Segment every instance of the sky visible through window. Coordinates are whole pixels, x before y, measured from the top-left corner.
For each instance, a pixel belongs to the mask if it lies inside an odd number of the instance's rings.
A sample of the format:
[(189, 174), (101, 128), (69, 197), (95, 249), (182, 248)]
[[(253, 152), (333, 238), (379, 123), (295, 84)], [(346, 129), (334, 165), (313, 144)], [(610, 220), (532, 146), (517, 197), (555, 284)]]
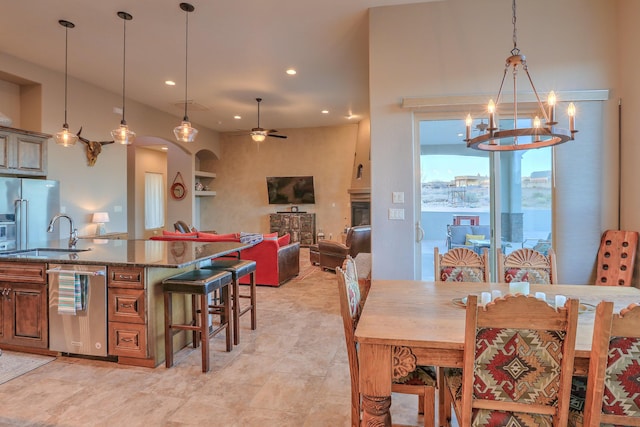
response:
[[(485, 176), (489, 176), (489, 160), (485, 157), (442, 155), (423, 155), (420, 157), (421, 165), (421, 182), (444, 181), (446, 182), (451, 181), (457, 176), (471, 176), (476, 175)], [(545, 171), (550, 170), (551, 160), (551, 150), (540, 149), (536, 150), (530, 150), (524, 153), (521, 165), (522, 169), (522, 177), (529, 177), (532, 172)]]

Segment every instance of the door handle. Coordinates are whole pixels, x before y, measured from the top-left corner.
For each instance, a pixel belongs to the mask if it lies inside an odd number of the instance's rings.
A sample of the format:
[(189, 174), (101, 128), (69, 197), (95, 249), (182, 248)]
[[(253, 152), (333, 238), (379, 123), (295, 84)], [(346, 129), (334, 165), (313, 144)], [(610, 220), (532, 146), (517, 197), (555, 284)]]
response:
[(416, 221), (416, 241), (417, 243), (421, 242), (424, 238), (425, 234), (420, 222), (419, 220), (417, 223)]

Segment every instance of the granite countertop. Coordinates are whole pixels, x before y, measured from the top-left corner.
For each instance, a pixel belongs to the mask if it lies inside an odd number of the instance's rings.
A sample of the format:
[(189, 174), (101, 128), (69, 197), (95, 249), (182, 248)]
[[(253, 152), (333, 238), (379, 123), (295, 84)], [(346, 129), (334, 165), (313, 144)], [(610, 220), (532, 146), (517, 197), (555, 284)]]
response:
[[(156, 267), (163, 268), (181, 268), (201, 261), (235, 252), (251, 246), (252, 245), (235, 242), (222, 242), (202, 243), (190, 241), (129, 240), (85, 239), (80, 239), (74, 252), (62, 251), (57, 252), (55, 249), (67, 250), (67, 240), (61, 240), (57, 242), (48, 242), (32, 246), (31, 252), (19, 251), (7, 251), (0, 254), (0, 261), (31, 262), (49, 262), (73, 264), (92, 264), (118, 266)], [(36, 248), (48, 248), (52, 250), (41, 253), (32, 252)]]

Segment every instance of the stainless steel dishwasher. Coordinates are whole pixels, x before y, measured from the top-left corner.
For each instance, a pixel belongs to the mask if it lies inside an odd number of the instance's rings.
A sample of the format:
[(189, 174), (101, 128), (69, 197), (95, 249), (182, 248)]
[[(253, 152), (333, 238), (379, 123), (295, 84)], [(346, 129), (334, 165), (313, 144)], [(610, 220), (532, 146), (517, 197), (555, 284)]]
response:
[[(50, 350), (73, 354), (96, 356), (107, 356), (107, 299), (106, 266), (57, 264), (50, 264), (47, 272), (49, 276), (49, 346)], [(74, 278), (78, 279), (76, 290), (79, 305), (70, 309), (62, 299), (69, 294), (68, 283), (71, 278), (73, 291), (73, 283)], [(62, 295), (59, 288), (63, 281), (63, 290)], [(72, 298), (77, 296), (72, 294)]]

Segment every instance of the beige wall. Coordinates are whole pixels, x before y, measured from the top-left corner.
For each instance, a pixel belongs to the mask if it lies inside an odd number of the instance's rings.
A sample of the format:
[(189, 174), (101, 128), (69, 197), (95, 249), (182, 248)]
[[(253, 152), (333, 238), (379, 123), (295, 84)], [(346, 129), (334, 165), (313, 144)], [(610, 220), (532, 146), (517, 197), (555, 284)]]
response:
[[(413, 131), (413, 111), (400, 107), (402, 97), (443, 97), (455, 95), (496, 95), (506, 58), (512, 47), (511, 6), (503, 1), (448, 0), (448, 1), (372, 9), (370, 13), (370, 92), (373, 219), (373, 276), (377, 278), (415, 278), (419, 273), (419, 248), (415, 241), (418, 216), (417, 165)], [(557, 147), (558, 159), (556, 166), (564, 171), (564, 191), (574, 190), (572, 200), (581, 202), (561, 212), (573, 215), (562, 219), (564, 238), (579, 237), (571, 252), (565, 246), (563, 256), (568, 263), (561, 272), (568, 279), (579, 283), (591, 274), (601, 232), (617, 225), (617, 138), (616, 123), (617, 97), (622, 89), (617, 81), (619, 68), (626, 68), (630, 78), (635, 68), (628, 63), (633, 42), (629, 41), (629, 51), (624, 55), (617, 49), (618, 35), (617, 2), (597, 0), (540, 0), (518, 3), (518, 43), (527, 58), (530, 73), (539, 91), (562, 90), (610, 89), (613, 98), (597, 108), (587, 108), (588, 115), (577, 141)], [(405, 191), (405, 221), (387, 220), (393, 191)], [(633, 29), (627, 40), (638, 40), (638, 30)], [(585, 158), (580, 144), (588, 144), (589, 158)], [(629, 10), (636, 8), (631, 1), (623, 1)], [(580, 187), (574, 184), (581, 178), (586, 179)], [(631, 13), (625, 13), (632, 26)]]
[(350, 221), (350, 205), (347, 190), (350, 186), (358, 131), (358, 124), (342, 126), (299, 129), (282, 129), (279, 133), (287, 135), (287, 139), (268, 138), (265, 142), (258, 145), (247, 136), (232, 136), (226, 133), (222, 137), (222, 149), (220, 159), (216, 161), (215, 170), (217, 177), (212, 185), (218, 195), (210, 200), (201, 200), (202, 206), (201, 229), (214, 229), (220, 233), (245, 231), (250, 232), (269, 232), (269, 214), (281, 210), (290, 210), (288, 205), (268, 205), (266, 176), (290, 176), (313, 175), (316, 199), (315, 205), (299, 205), (300, 210), (316, 214), (317, 231), (321, 228), (327, 238), (331, 233), (337, 241), (346, 221)]
[[(163, 175), (166, 184), (167, 174), (167, 154), (157, 150), (146, 148), (137, 148), (135, 155), (135, 178), (134, 205), (135, 219), (133, 225), (133, 230), (129, 229), (130, 238), (143, 239), (147, 239), (154, 235), (159, 234), (159, 230), (145, 230), (145, 175), (147, 172), (152, 173), (157, 173)], [(167, 213), (165, 209), (165, 222), (167, 219)]]

